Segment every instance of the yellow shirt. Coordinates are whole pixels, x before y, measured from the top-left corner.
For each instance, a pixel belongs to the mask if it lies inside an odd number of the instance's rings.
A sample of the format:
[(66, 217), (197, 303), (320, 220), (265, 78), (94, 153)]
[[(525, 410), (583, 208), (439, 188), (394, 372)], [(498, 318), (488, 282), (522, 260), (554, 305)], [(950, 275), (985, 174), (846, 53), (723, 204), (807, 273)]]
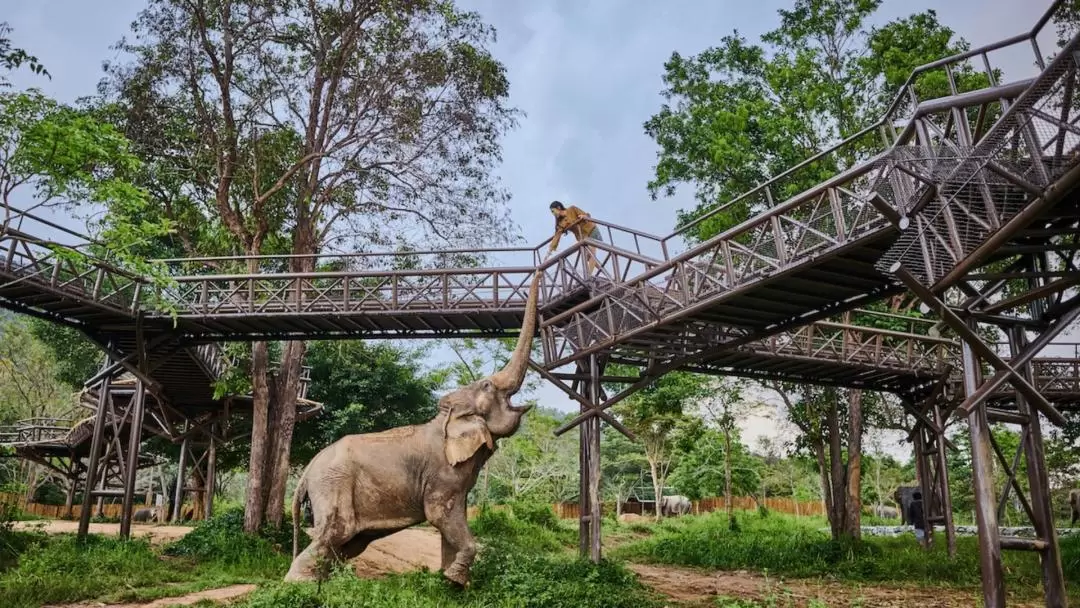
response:
[(596, 224), (589, 220), (589, 214), (575, 206), (570, 206), (565, 211), (564, 215), (559, 218), (555, 234), (549, 248), (553, 251), (557, 248), (562, 235), (568, 230), (573, 232), (578, 241), (582, 240), (591, 234), (596, 228)]

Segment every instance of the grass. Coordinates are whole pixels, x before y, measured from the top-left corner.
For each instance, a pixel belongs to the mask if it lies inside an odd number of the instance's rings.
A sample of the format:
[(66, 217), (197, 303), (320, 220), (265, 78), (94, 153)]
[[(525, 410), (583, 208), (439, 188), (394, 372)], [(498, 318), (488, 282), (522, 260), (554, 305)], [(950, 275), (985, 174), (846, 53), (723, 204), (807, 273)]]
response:
[[(615, 557), (644, 563), (665, 564), (724, 570), (751, 570), (792, 578), (814, 578), (825, 577), (864, 583), (900, 583), (934, 586), (976, 587), (980, 584), (977, 542), (975, 537), (958, 537), (957, 556), (951, 560), (941, 542), (928, 553), (919, 547), (912, 536), (890, 537), (867, 537), (861, 542), (847, 543), (835, 542), (818, 530), (823, 522), (815, 518), (797, 518), (773, 513), (764, 518), (750, 513), (738, 513), (739, 530), (731, 531), (724, 513), (669, 520), (652, 526), (652, 536), (628, 540), (612, 552)], [(1036, 554), (1009, 551), (1002, 555), (1009, 588), (1036, 590), (1041, 582), (1041, 571)], [(1080, 537), (1067, 537), (1060, 540), (1063, 566), (1070, 588), (1080, 583)]]
[(291, 557), (275, 549), (275, 539), (246, 535), (241, 532), (242, 518), (230, 512), (200, 524), (183, 539), (160, 548), (143, 539), (122, 540), (111, 536), (91, 535), (81, 544), (73, 535), (59, 535), (42, 539), (22, 551), (16, 564), (0, 574), (0, 606), (15, 608), (35, 608), (47, 603), (73, 602), (91, 599), (107, 602), (145, 601), (239, 583), (279, 580), (288, 567)]

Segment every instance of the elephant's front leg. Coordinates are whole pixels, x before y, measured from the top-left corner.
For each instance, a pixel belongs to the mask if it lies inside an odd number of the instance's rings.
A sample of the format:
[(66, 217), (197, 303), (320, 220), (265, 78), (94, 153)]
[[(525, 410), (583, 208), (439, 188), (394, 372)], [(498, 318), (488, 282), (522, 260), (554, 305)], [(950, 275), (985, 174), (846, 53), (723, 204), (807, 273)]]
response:
[(469, 570), (476, 554), (476, 545), (475, 540), (468, 526), (464, 498), (450, 497), (428, 501), (425, 510), (429, 522), (440, 531), (442, 538), (442, 565), (444, 577), (461, 586), (467, 585), (469, 581)]

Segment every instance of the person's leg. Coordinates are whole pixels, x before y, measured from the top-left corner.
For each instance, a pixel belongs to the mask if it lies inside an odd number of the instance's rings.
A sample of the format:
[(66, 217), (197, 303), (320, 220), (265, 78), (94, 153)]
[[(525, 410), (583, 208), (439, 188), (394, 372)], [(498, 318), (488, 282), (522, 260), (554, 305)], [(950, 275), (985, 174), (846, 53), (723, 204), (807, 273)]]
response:
[[(590, 276), (595, 273), (599, 265), (599, 261), (597, 255), (596, 248), (587, 244), (586, 249), (588, 256), (588, 267)], [(599, 227), (594, 227), (593, 231), (588, 236), (588, 238), (599, 242), (604, 242), (601, 235)]]

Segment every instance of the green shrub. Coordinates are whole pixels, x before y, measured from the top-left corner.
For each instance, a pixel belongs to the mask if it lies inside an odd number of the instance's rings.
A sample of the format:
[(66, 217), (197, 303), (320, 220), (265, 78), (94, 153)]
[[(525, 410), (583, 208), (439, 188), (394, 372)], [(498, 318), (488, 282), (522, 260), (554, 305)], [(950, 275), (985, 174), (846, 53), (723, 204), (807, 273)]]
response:
[[(256, 536), (243, 532), (243, 510), (229, 509), (196, 524), (193, 530), (180, 539), (168, 545), (163, 552), (167, 555), (189, 557), (202, 563), (211, 562), (232, 572), (246, 572), (254, 576), (272, 578), (282, 575), (291, 561), (292, 541), (291, 521), (279, 528), (264, 526)], [(303, 548), (311, 540), (301, 528), (299, 540)]]
[(564, 527), (556, 520), (555, 528), (548, 528), (519, 519), (515, 513), (504, 511), (484, 510), (470, 522), (470, 527), (474, 534), (486, 543), (496, 542), (517, 547), (525, 551), (541, 553), (555, 552), (575, 545), (578, 537), (574, 531)]
[(34, 545), (43, 542), (47, 537), (42, 531), (18, 531), (14, 529), (14, 523), (25, 517), (14, 504), (0, 503), (0, 572), (15, 565), (20, 555)]
[(510, 504), (513, 517), (524, 522), (538, 526), (550, 530), (559, 530), (561, 527), (561, 522), (550, 505), (540, 503), (525, 501), (518, 501)]

